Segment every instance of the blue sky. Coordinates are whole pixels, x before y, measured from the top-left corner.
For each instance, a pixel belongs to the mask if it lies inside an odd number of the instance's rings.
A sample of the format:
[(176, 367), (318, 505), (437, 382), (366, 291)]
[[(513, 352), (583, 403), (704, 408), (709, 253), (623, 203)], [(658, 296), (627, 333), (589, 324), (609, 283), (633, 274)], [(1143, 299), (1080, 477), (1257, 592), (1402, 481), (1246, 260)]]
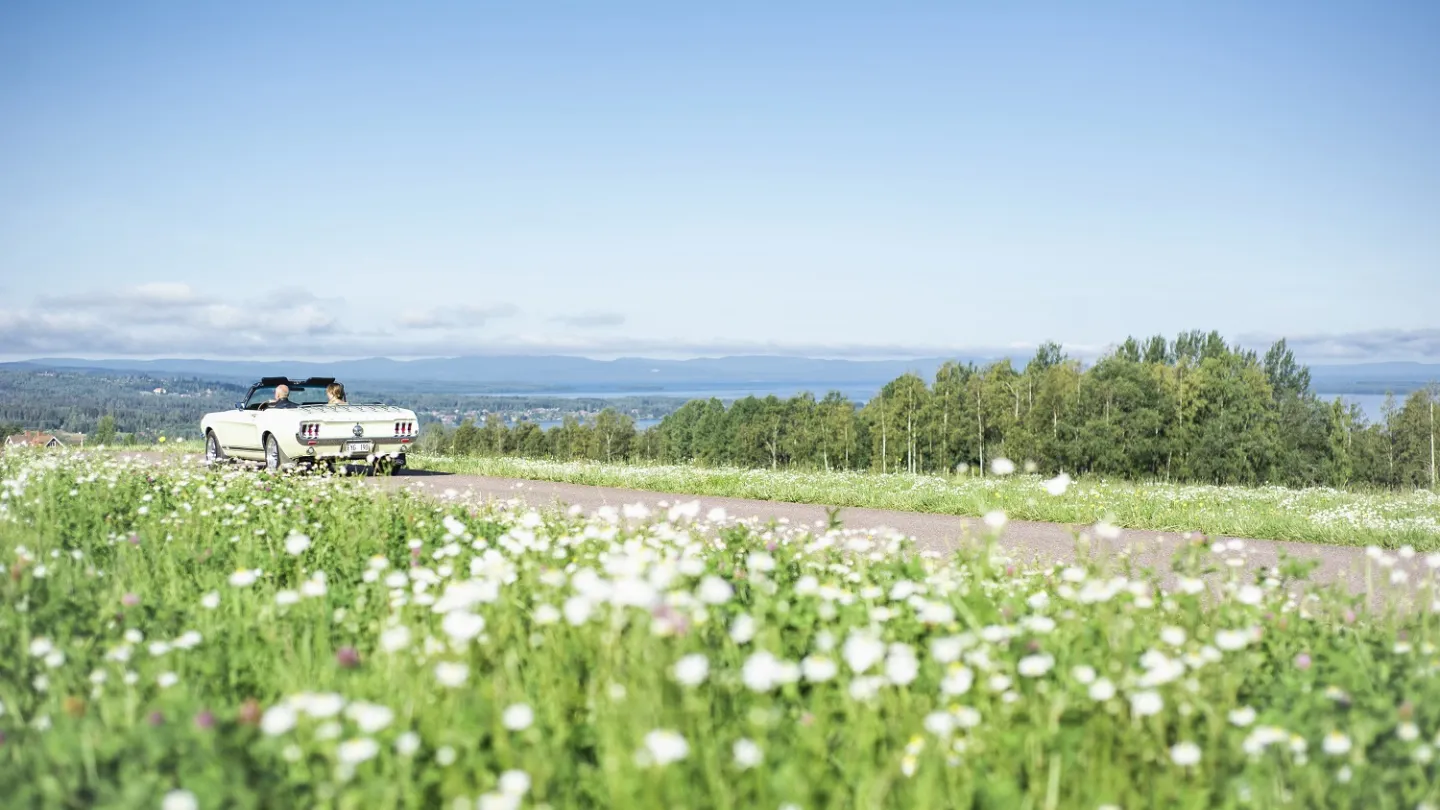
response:
[(1132, 334), (1214, 328), (1248, 342), (1286, 335), (1312, 361), (1440, 358), (1440, 4), (1337, 2), (737, 4), (702, 12), (669, 4), (323, 4), (31, 3), (0, 6), (0, 355), (283, 357), (409, 356), (511, 351), (675, 356), (763, 351), (836, 356), (898, 356), (1029, 347), (1051, 338), (1085, 353)]

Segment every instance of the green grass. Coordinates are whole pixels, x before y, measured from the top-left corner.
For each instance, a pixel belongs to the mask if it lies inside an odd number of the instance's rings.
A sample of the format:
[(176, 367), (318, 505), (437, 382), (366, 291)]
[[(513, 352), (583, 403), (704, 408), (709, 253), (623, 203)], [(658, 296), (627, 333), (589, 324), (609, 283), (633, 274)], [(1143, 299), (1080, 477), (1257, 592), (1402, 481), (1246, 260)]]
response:
[(971, 477), (847, 472), (798, 472), (669, 465), (615, 465), (592, 462), (555, 462), (503, 457), (412, 457), (410, 465), (439, 471), (628, 488), (651, 491), (972, 516), (1000, 509), (1012, 519), (1080, 525), (1107, 519), (1119, 527), (1223, 536), (1390, 548), (1440, 549), (1440, 495), (1424, 490), (1405, 492), (1356, 492), (1325, 488), (1302, 489), (1183, 485), (1083, 479), (1070, 485), (1062, 495), (1051, 495), (1037, 475)]
[[(1367, 612), (1339, 590), (1323, 589), (1296, 605), (1282, 580), (1247, 584), (1202, 542), (1180, 550), (1181, 591), (1166, 593), (1144, 572), (1080, 567), (1012, 571), (975, 549), (947, 558), (912, 554), (904, 539), (780, 528), (760, 535), (711, 515), (586, 515), (380, 493), (351, 479), (167, 466), (71, 455), (16, 453), (0, 458), (0, 596), (7, 612), (0, 626), (0, 791), (9, 807), (181, 808), (570, 807), (864, 808), (1337, 807), (1411, 808), (1440, 799), (1435, 747), (1440, 745), (1440, 629), (1431, 610)], [(1430, 579), (1413, 585), (1424, 607), (1436, 596)], [(1210, 596), (1189, 587), (1208, 575), (1215, 589)]]

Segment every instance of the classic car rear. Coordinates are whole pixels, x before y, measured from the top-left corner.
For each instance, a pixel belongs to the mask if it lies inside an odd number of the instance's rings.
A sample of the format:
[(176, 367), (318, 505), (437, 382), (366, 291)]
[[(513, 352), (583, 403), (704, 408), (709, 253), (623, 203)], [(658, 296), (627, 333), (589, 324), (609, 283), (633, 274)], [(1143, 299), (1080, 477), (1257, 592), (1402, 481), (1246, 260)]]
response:
[[(206, 460), (213, 463), (230, 458), (263, 461), (268, 470), (276, 470), (298, 464), (307, 467), (320, 462), (332, 467), (339, 463), (363, 462), (375, 471), (387, 472), (405, 465), (406, 454), (418, 436), (418, 422), (413, 410), (379, 403), (328, 404), (325, 389), (334, 378), (313, 377), (302, 380), (268, 376), (255, 383), (235, 409), (207, 414), (202, 420), (202, 432), (206, 441)], [(288, 396), (277, 396), (288, 389)]]
[(372, 461), (376, 458), (398, 460), (398, 466), (403, 466), (405, 453), (418, 435), (418, 426), (413, 412), (396, 406), (380, 405), (349, 404), (330, 406), (302, 406), (293, 412), (299, 412), (293, 447), (283, 440), (278, 442), (278, 448), (291, 458), (299, 460), (367, 459)]

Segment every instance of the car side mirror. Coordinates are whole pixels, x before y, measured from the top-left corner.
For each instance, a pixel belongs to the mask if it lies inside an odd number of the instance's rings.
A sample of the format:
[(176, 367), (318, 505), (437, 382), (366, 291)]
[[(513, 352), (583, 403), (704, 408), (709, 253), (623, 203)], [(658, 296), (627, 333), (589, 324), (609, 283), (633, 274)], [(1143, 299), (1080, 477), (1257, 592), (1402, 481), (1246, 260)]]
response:
[(245, 403), (242, 401), (234, 403), (237, 410), (244, 410)]

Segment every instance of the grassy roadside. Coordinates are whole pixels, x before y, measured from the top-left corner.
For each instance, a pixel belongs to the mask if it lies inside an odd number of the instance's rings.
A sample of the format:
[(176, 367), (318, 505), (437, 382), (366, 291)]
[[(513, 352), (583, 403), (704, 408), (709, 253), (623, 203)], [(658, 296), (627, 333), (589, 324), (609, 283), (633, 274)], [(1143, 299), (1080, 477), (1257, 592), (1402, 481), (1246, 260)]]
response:
[(1277, 487), (1254, 488), (1123, 482), (1087, 479), (1072, 482), (1061, 495), (1051, 495), (1042, 478), (1033, 475), (975, 478), (841, 472), (828, 473), (653, 465), (615, 465), (591, 462), (557, 462), (515, 458), (411, 456), (411, 466), (438, 471), (724, 497), (973, 516), (1003, 509), (1011, 519), (1087, 525), (1103, 519), (1127, 528), (1356, 546), (1373, 545), (1388, 548), (1440, 549), (1440, 495), (1428, 492), (1354, 492), (1322, 488), (1300, 490)]
[[(34, 453), (0, 456), (0, 551), (10, 570), (0, 581), (0, 649), (0, 782), (9, 807), (322, 808), (714, 807), (723, 808), (1109, 807), (1410, 808), (1440, 802), (1439, 629), (1431, 612), (1356, 614), (1354, 599), (1324, 588), (1301, 606), (1277, 583), (1249, 584), (1223, 569), (1219, 603), (1091, 560), (1062, 570), (998, 567), (978, 548), (936, 561), (907, 554), (903, 544), (842, 535), (824, 543), (795, 526), (761, 536), (736, 527), (714, 542), (701, 515), (657, 515), (621, 526), (599, 515), (540, 514), (525, 506), (467, 504), (377, 491), (354, 480)], [(1177, 570), (1198, 582), (1211, 556), (1193, 548), (1177, 554)], [(1436, 590), (1430, 574), (1416, 584), (1429, 602)]]

